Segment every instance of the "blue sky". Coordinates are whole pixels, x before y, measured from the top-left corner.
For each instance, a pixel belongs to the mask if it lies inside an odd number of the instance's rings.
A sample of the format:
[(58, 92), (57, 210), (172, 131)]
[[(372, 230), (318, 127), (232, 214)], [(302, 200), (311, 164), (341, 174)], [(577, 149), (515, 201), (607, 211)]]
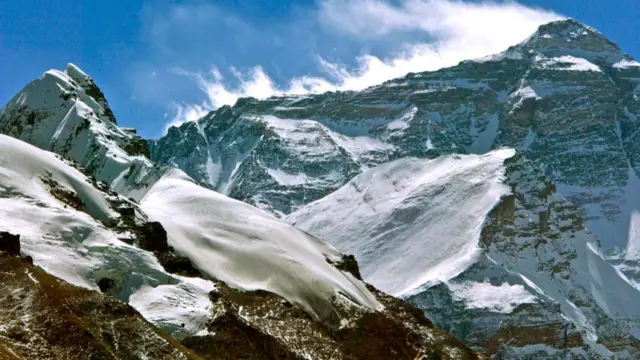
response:
[(317, 92), (332, 89), (359, 89), (411, 71), (431, 70), (454, 64), (463, 59), (495, 53), (523, 39), (540, 24), (561, 17), (572, 17), (598, 29), (636, 58), (640, 58), (640, 43), (636, 26), (640, 11), (637, 0), (523, 0), (519, 2), (504, 2), (429, 0), (368, 0), (152, 1), (142, 0), (88, 1), (0, 0), (0, 104), (4, 104), (27, 83), (50, 68), (63, 68), (67, 62), (75, 63), (92, 76), (105, 93), (121, 125), (135, 127), (146, 137), (160, 136), (168, 124), (192, 119), (221, 104), (232, 103), (239, 96), (250, 95), (259, 97), (286, 92)]

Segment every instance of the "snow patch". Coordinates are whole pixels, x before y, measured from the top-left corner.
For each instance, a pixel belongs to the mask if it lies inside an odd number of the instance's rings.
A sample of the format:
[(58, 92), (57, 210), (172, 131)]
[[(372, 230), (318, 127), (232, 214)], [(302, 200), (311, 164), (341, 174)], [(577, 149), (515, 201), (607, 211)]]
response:
[(514, 60), (520, 60), (524, 58), (523, 55), (519, 49), (513, 48), (498, 54), (492, 55), (487, 56), (472, 60), (472, 61), (480, 63), (487, 62), (495, 62), (507, 59)]
[(482, 132), (478, 132), (478, 131), (474, 126), (471, 130), (471, 135), (475, 138), (472, 144), (467, 147), (467, 151), (471, 153), (475, 153), (480, 154), (485, 153), (490, 151), (497, 136), (499, 131), (499, 118), (497, 114), (489, 115), (487, 124)]
[(432, 142), (430, 138), (428, 137), (425, 144), (425, 148), (428, 150), (435, 149), (435, 147)]
[(613, 66), (614, 68), (623, 69), (627, 69), (633, 67), (640, 67), (640, 62), (639, 62), (632, 60), (627, 59), (623, 59), (623, 60), (616, 62)]
[(417, 107), (414, 106), (406, 113), (401, 117), (400, 118), (393, 121), (388, 124), (387, 127), (390, 130), (404, 130), (408, 128), (409, 127), (409, 123), (414, 117), (418, 110)]
[(464, 301), (468, 308), (483, 308), (502, 313), (511, 313), (519, 304), (533, 303), (537, 303), (537, 297), (528, 292), (524, 286), (518, 284), (512, 285), (506, 283), (496, 286), (489, 283), (468, 281), (460, 283), (450, 282), (446, 284), (456, 297)]
[(540, 57), (537, 58), (537, 65), (544, 69), (562, 70), (573, 71), (583, 71), (602, 72), (602, 70), (596, 65), (583, 58), (573, 57), (574, 56), (564, 55), (566, 56), (554, 57), (550, 58)]
[(302, 173), (295, 174), (291, 174), (279, 169), (275, 169), (267, 168), (267, 173), (280, 184), (289, 186), (300, 185), (307, 183), (308, 179), (306, 175)]

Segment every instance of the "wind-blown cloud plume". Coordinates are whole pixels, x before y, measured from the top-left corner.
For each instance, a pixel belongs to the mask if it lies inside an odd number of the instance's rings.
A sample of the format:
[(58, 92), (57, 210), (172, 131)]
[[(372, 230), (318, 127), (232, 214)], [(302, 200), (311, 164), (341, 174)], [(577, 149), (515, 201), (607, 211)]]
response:
[[(239, 97), (266, 98), (273, 95), (315, 93), (337, 90), (360, 90), (412, 72), (428, 71), (455, 65), (461, 61), (498, 53), (528, 37), (542, 24), (563, 18), (554, 12), (525, 6), (514, 2), (473, 2), (449, 0), (402, 0), (395, 2), (384, 0), (321, 0), (308, 20), (303, 23), (337, 42), (344, 41), (350, 46), (361, 46), (360, 54), (356, 54), (354, 59), (337, 58), (320, 53), (310, 54), (307, 59), (298, 58), (294, 60), (314, 62), (317, 73), (306, 76), (294, 76), (288, 79), (273, 80), (267, 73), (263, 64), (257, 63), (242, 70), (229, 66), (228, 71), (231, 75), (224, 77), (217, 66), (206, 72), (173, 68), (173, 73), (186, 76), (193, 80), (206, 95), (205, 101), (195, 104), (181, 103), (176, 106), (176, 115), (171, 124), (192, 120), (209, 110), (228, 104), (233, 105)], [(393, 48), (382, 46), (383, 50), (374, 54), (366, 51), (368, 44), (394, 44)], [(287, 29), (294, 32), (311, 31), (296, 23), (295, 28)], [(242, 31), (248, 33), (252, 31), (243, 21)], [(188, 13), (181, 11), (181, 17), (188, 17)]]

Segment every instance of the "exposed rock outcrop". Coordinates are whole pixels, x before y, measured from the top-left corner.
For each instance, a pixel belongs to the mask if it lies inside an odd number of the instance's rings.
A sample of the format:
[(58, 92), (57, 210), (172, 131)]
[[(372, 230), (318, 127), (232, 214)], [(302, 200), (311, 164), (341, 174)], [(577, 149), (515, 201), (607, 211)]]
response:
[(10, 360), (43, 359), (64, 360), (105, 359), (189, 359), (196, 360), (200, 358), (175, 341), (158, 331), (130, 306), (112, 297), (96, 292), (70, 285), (48, 274), (18, 257), (12, 256), (6, 251), (0, 250), (0, 325), (0, 358)]
[(0, 231), (0, 251), (4, 251), (10, 254), (16, 255), (20, 255), (20, 236), (12, 234), (8, 232)]

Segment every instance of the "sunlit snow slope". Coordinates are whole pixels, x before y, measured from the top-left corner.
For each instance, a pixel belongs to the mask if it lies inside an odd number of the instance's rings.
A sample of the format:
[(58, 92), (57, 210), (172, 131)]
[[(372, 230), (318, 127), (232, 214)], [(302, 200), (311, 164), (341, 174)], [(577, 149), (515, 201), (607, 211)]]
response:
[(362, 283), (350, 274), (339, 270), (328, 262), (341, 263), (342, 254), (322, 241), (280, 221), (270, 214), (241, 202), (196, 185), (186, 174), (176, 169), (158, 181), (141, 201), (141, 206), (151, 219), (161, 222), (168, 232), (170, 245), (180, 253), (190, 258), (200, 270), (234, 287), (250, 290), (267, 290), (282, 296), (321, 320), (328, 318), (340, 297), (355, 304), (373, 309), (381, 307)]
[[(485, 347), (491, 347), (491, 341), (510, 333), (510, 350), (524, 351), (528, 343), (550, 345), (551, 358), (562, 358), (562, 348), (590, 355), (633, 357), (638, 354), (635, 332), (640, 324), (640, 293), (627, 278), (604, 259), (595, 236), (584, 229), (579, 210), (562, 196), (535, 166), (512, 150), (502, 149), (482, 155), (445, 155), (433, 160), (404, 158), (373, 168), (356, 177), (337, 191), (292, 213), (286, 219), (311, 234), (325, 238), (342, 251), (354, 253), (362, 268), (363, 279), (398, 296), (407, 297), (439, 321), (438, 325), (455, 330), (455, 334)], [(564, 328), (564, 339), (572, 329), (562, 323), (569, 320), (580, 334), (581, 340), (570, 345), (532, 337), (519, 339), (518, 332), (551, 334)], [(582, 344), (590, 344), (590, 352), (586, 352)]]
[(428, 282), (448, 280), (466, 269), (475, 259), (478, 254), (478, 240), (485, 216), (509, 189), (501, 183), (504, 160), (513, 155), (514, 150), (502, 149), (483, 155), (451, 155), (432, 160), (405, 158), (381, 165), (358, 176), (334, 193), (308, 205), (288, 216), (287, 220), (298, 227), (330, 242), (342, 251), (355, 254), (360, 264), (363, 277), (380, 289), (400, 296)]

